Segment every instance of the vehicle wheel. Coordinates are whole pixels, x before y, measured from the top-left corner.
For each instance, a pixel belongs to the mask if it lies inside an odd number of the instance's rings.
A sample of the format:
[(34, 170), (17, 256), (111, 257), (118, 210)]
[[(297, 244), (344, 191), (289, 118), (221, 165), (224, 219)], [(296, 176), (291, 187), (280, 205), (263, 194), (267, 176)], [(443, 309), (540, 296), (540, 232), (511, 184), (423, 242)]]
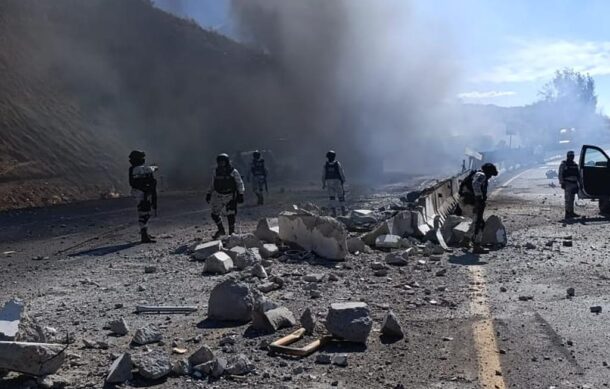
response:
[(610, 215), (610, 198), (608, 197), (603, 197), (599, 199), (599, 209), (600, 213), (606, 215)]

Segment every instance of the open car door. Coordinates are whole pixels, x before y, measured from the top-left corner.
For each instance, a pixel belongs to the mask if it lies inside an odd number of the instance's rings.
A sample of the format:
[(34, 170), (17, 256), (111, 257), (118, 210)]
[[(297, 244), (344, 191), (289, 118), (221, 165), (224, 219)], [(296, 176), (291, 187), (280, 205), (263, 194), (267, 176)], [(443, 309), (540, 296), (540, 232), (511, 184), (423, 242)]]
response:
[(583, 185), (582, 191), (588, 198), (595, 198), (606, 197), (610, 195), (610, 159), (602, 149), (596, 146), (588, 145), (583, 145), (581, 151), (579, 164)]

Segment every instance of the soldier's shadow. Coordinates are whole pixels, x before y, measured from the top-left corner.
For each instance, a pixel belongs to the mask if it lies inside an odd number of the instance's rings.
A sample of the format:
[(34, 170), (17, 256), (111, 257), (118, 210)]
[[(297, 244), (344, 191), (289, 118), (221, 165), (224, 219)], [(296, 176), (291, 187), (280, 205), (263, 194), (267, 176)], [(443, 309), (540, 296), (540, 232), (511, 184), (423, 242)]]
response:
[(140, 244), (136, 242), (127, 243), (118, 245), (112, 245), (100, 247), (89, 249), (75, 253), (69, 255), (69, 257), (85, 256), (102, 256), (115, 253), (136, 246)]
[(486, 265), (488, 262), (480, 260), (484, 257), (479, 255), (470, 253), (466, 253), (459, 255), (450, 255), (448, 262), (453, 264), (465, 266)]

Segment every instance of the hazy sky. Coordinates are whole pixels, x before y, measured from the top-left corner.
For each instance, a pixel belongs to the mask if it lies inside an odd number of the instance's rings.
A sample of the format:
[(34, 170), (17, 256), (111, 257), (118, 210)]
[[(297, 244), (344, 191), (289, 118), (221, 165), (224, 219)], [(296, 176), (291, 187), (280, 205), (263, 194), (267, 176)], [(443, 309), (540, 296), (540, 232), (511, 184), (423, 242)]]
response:
[[(555, 70), (570, 67), (578, 71), (587, 72), (596, 80), (600, 105), (606, 114), (610, 114), (610, 24), (607, 20), (610, 13), (610, 0), (413, 0), (413, 19), (425, 27), (424, 31), (446, 40), (453, 49), (446, 60), (457, 62), (459, 69), (456, 96), (466, 102), (485, 103), (509, 106), (526, 104), (535, 101), (542, 86), (551, 79)], [(164, 8), (169, 4), (179, 8), (203, 25), (231, 34), (228, 0), (164, 0)]]

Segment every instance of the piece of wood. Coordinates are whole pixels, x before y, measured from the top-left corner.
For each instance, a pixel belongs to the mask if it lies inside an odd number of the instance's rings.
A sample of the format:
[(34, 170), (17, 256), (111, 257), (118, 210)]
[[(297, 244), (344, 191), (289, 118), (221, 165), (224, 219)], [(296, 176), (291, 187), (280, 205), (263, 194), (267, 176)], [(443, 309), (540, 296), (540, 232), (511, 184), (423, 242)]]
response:
[(284, 346), (295, 342), (301, 339), (304, 335), (306, 331), (304, 328), (301, 328), (290, 334), (271, 343), (271, 345), (282, 346)]
[(303, 357), (307, 356), (318, 350), (323, 346), (329, 342), (333, 338), (330, 336), (325, 336), (310, 343), (301, 348), (272, 344), (268, 347), (273, 351), (279, 353), (296, 356)]
[(196, 306), (151, 306), (137, 305), (136, 308), (136, 313), (189, 313), (196, 312), (199, 308)]

